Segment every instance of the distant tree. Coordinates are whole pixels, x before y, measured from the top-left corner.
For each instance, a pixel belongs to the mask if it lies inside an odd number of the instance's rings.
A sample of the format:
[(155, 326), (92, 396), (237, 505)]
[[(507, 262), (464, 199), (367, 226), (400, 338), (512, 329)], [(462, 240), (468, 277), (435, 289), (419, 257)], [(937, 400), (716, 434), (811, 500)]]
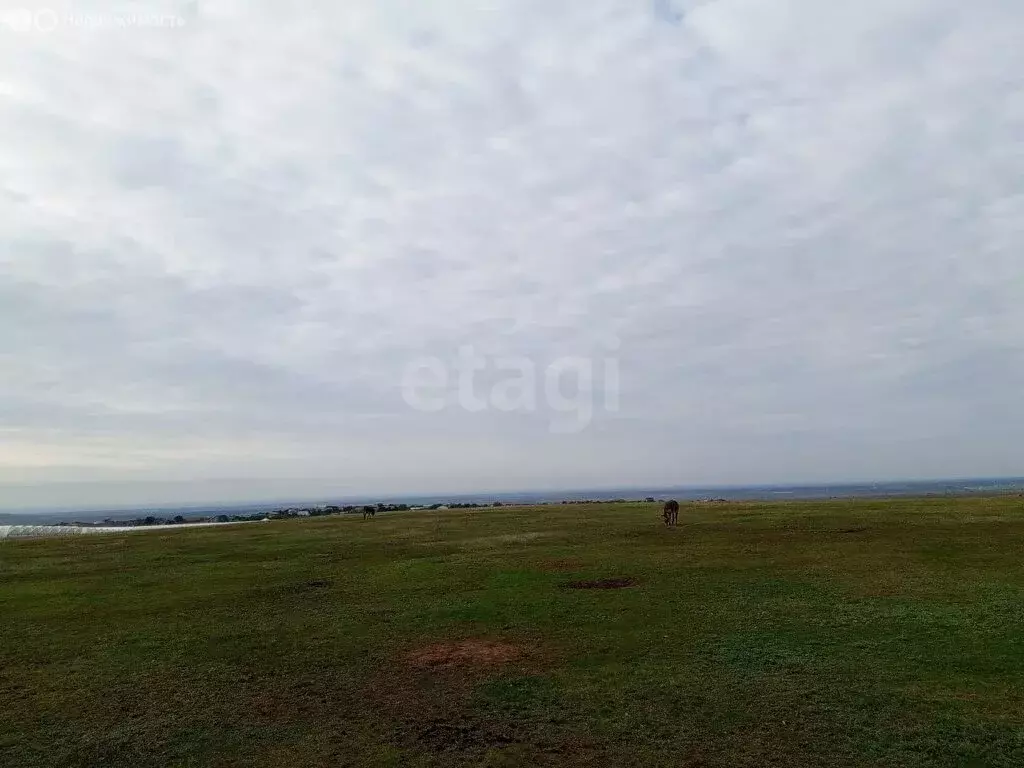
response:
[(495, 507), (502, 507), (503, 505), (504, 504), (500, 501), (495, 501), (492, 506)]
[(225, 523), (229, 522), (229, 518), (226, 514), (221, 514), (216, 517), (216, 522), (221, 523)]
[(155, 517), (151, 516), (147, 516), (144, 520), (144, 525), (153, 525), (157, 522), (156, 521)]
[(181, 524), (186, 522), (184, 517), (180, 515), (178, 515), (173, 518), (173, 522), (176, 524)]
[(645, 502), (649, 503), (653, 503), (655, 502), (655, 498), (651, 496), (649, 496), (645, 498)]

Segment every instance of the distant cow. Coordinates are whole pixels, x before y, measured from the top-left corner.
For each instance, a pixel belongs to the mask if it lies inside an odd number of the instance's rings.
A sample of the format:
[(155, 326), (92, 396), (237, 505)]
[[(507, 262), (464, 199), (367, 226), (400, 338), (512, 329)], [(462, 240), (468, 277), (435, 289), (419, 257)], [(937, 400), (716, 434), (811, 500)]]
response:
[(663, 516), (666, 525), (676, 526), (678, 521), (679, 503), (675, 500), (670, 500), (665, 503), (663, 509)]
[(362, 511), (364, 520), (368, 517), (375, 517), (376, 507), (365, 505)]

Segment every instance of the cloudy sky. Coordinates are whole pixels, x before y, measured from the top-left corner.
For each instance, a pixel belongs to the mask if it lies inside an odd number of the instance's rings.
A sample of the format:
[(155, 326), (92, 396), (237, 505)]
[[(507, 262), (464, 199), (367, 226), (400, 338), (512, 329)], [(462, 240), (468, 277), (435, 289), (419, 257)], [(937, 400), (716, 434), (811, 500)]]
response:
[[(350, 0), (289, 6), (273, 0), (148, 0), (133, 2), (0, 1), (0, 506), (248, 499), (337, 493), (459, 491), (616, 485), (746, 483), (1024, 474), (1024, 9), (1019, 0), (566, 0)], [(470, 346), (483, 370), (470, 377), (459, 361)]]

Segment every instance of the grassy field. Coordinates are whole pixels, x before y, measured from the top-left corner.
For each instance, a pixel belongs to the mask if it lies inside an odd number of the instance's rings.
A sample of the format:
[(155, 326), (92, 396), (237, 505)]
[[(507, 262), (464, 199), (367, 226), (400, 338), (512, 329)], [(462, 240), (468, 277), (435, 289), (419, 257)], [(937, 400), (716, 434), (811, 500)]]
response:
[[(1024, 498), (683, 505), (678, 529), (664, 528), (655, 505), (604, 505), (398, 513), (367, 520), (334, 517), (234, 527), (0, 543), (0, 766), (532, 766), (1022, 766), (1024, 755)], [(622, 589), (572, 589), (571, 581), (633, 579)]]

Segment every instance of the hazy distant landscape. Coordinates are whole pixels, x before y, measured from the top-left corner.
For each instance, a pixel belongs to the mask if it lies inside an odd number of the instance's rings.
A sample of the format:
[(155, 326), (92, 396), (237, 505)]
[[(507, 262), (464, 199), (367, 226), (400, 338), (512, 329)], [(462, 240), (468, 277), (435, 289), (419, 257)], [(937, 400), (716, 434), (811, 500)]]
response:
[(617, 499), (674, 498), (685, 500), (716, 499), (739, 500), (766, 500), (943, 495), (962, 495), (1024, 492), (1024, 478), (957, 478), (953, 479), (791, 485), (676, 486), (649, 488), (628, 487), (561, 490), (557, 491), (484, 492), (440, 495), (432, 494), (390, 496), (386, 495), (339, 496), (328, 499), (291, 499), (252, 503), (212, 503), (203, 505), (155, 506), (136, 506), (108, 509), (36, 509), (16, 511), (0, 511), (0, 524), (52, 524), (76, 520), (92, 523), (106, 519), (125, 520), (150, 515), (169, 519), (179, 515), (189, 518), (215, 517), (219, 515), (248, 516), (270, 513), (281, 509), (336, 505), (356, 507), (366, 504), (404, 504), (412, 506), (425, 506), (455, 504), (543, 504), (585, 500), (609, 501)]

